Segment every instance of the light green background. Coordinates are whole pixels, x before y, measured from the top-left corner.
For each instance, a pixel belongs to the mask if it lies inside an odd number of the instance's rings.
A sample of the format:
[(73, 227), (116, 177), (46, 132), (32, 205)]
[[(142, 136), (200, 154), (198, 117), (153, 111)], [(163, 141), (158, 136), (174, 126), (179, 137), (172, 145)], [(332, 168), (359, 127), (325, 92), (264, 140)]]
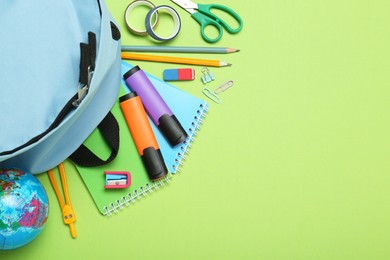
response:
[[(207, 85), (211, 90), (231, 78), (235, 83), (234, 88), (221, 94), (222, 104), (218, 105), (210, 101), (210, 111), (181, 173), (176, 175), (169, 186), (156, 192), (110, 218), (101, 217), (75, 169), (67, 162), (70, 194), (77, 217), (77, 239), (72, 239), (67, 226), (63, 225), (58, 204), (46, 174), (38, 176), (48, 192), (51, 205), (49, 219), (41, 235), (30, 244), (18, 250), (0, 253), (0, 259), (270, 259), (390, 259), (390, 217), (389, 103), (390, 85), (390, 2), (385, 0), (363, 1), (319, 1), (287, 0), (237, 1), (219, 0), (218, 3), (228, 5), (241, 15), (245, 24), (243, 29), (237, 36), (224, 33), (222, 41), (214, 45), (239, 48), (241, 52), (233, 54), (179, 55), (225, 60), (234, 66), (226, 68), (211, 68), (217, 80)], [(175, 46), (210, 46), (200, 38), (198, 25), (187, 13), (168, 1), (152, 0), (156, 5), (169, 4), (179, 12), (182, 20), (182, 28), (177, 38), (165, 44)], [(158, 44), (148, 38), (131, 35), (124, 26), (123, 13), (129, 1), (107, 0), (107, 5), (122, 28), (123, 44), (144, 45)], [(200, 67), (196, 67), (197, 79), (193, 82), (180, 82), (175, 85), (203, 99)], [(162, 69), (186, 66), (170, 64), (143, 62), (133, 62), (152, 74), (162, 78)]]

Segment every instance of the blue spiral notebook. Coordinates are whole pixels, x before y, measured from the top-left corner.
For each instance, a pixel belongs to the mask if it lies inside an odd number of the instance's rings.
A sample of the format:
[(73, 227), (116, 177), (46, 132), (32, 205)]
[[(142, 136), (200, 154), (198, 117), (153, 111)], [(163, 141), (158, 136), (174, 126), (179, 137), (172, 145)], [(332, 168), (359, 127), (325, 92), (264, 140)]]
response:
[[(165, 138), (150, 119), (150, 122), (169, 172), (166, 178), (157, 182), (151, 182), (149, 179), (140, 157), (138, 154), (125, 120), (121, 112), (118, 101), (114, 106), (111, 112), (115, 115), (120, 127), (120, 148), (116, 159), (112, 162), (103, 166), (91, 167), (86, 167), (76, 166), (87, 188), (100, 212), (104, 215), (109, 215), (130, 204), (131, 203), (170, 182), (172, 175), (180, 170), (190, 146), (194, 141), (195, 136), (202, 122), (208, 107), (206, 102), (159, 79), (147, 73), (146, 74), (164, 100), (180, 122), (188, 134), (188, 138), (180, 145), (171, 147)], [(131, 183), (130, 187), (123, 189), (105, 189), (105, 171), (129, 171), (131, 176)], [(87, 146), (93, 148), (95, 153), (103, 158), (110, 153), (99, 135), (97, 130), (84, 142)], [(122, 61), (122, 75), (134, 66)], [(130, 91), (123, 80), (119, 97)]]

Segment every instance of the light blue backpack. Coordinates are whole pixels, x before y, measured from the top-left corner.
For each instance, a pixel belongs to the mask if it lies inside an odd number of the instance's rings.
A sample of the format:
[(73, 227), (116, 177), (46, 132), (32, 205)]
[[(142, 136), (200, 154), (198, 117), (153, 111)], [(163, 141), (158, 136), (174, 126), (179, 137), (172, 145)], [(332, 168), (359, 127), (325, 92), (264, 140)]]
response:
[[(116, 100), (120, 85), (120, 33), (103, 0), (24, 0), (22, 1), (0, 1), (0, 168), (16, 167), (34, 173), (44, 172), (56, 166), (70, 156), (81, 164), (88, 165), (103, 163), (111, 160), (115, 157), (119, 144), (118, 134), (119, 128), (109, 111)], [(100, 129), (113, 151), (109, 159), (97, 161), (86, 147), (80, 146), (96, 127)]]

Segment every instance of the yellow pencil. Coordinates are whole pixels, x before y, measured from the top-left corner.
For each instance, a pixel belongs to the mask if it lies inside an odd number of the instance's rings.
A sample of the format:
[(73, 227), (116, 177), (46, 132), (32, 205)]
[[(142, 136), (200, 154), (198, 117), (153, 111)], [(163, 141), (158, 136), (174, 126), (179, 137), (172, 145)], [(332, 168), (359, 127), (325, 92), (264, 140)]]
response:
[(231, 66), (231, 64), (223, 61), (215, 60), (199, 59), (191, 58), (187, 58), (168, 56), (162, 56), (154, 55), (142, 54), (128, 53), (122, 52), (121, 56), (123, 60), (124, 59), (135, 60), (148, 61), (159, 62), (172, 63), (183, 64), (194, 65), (205, 66), (216, 67)]

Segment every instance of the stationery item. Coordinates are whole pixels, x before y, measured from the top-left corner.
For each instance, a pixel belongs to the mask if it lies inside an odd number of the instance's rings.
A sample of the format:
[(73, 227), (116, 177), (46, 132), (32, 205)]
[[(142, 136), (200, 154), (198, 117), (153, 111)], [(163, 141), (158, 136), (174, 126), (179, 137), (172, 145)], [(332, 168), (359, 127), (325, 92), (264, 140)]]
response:
[(221, 54), (225, 54), (230, 53), (239, 52), (239, 50), (234, 48), (218, 47), (193, 47), (187, 46), (189, 47), (183, 46), (138, 46), (122, 45), (121, 49), (123, 53), (124, 52), (150, 52), (173, 53), (198, 53)]
[(103, 187), (106, 189), (120, 189), (129, 187), (131, 184), (131, 176), (129, 172), (125, 171), (113, 172), (109, 171), (105, 171), (104, 173), (106, 177), (106, 185)]
[(220, 94), (220, 93), (225, 91), (230, 88), (233, 87), (234, 83), (233, 80), (230, 80), (226, 82), (221, 85), (214, 90), (215, 95), (216, 94)]
[[(167, 41), (172, 39), (176, 37), (180, 30), (181, 26), (181, 22), (180, 18), (178, 14), (172, 7), (165, 5), (160, 5), (150, 10), (146, 16), (145, 21), (145, 25), (147, 33), (154, 39), (160, 41)], [(162, 36), (157, 34), (153, 27), (153, 16), (159, 12), (162, 12), (167, 14), (171, 16), (174, 23), (172, 33), (168, 36)]]
[(233, 80), (230, 80), (222, 84), (213, 91), (207, 88), (205, 88), (202, 90), (203, 94), (204, 94), (213, 101), (217, 103), (218, 104), (219, 104), (223, 101), (217, 95), (223, 92), (232, 87), (233, 87), (234, 83)]
[(195, 76), (195, 72), (194, 69), (190, 68), (180, 68), (178, 69), (167, 69), (163, 71), (163, 79), (166, 81), (179, 81), (194, 80)]
[[(204, 40), (211, 43), (217, 42), (221, 39), (224, 27), (229, 33), (233, 34), (237, 33), (241, 30), (243, 26), (243, 22), (240, 16), (235, 12), (231, 9), (223, 5), (215, 4), (197, 4), (192, 1), (188, 0), (170, 0), (175, 3), (190, 13), (192, 17), (200, 24), (201, 30), (201, 34)], [(218, 16), (212, 12), (213, 9), (224, 12), (229, 15), (236, 20), (239, 24), (237, 28), (233, 28), (226, 22)], [(214, 38), (209, 37), (205, 32), (208, 26), (215, 27), (218, 31), (218, 35)]]
[[(179, 172), (187, 155), (208, 108), (208, 104), (204, 101), (165, 82), (147, 73), (146, 74), (159, 93), (169, 106), (189, 135), (185, 141), (179, 146), (172, 147), (153, 123), (151, 125), (168, 169), (170, 171), (164, 179), (154, 182), (150, 181), (129, 131), (120, 131), (121, 148), (115, 160), (106, 165), (94, 167), (88, 167), (76, 166), (96, 205), (101, 214), (105, 215), (109, 215), (150, 194), (161, 187), (170, 182), (171, 177), (173, 173)], [(100, 172), (108, 171), (120, 171), (124, 169), (131, 171), (131, 186), (124, 189), (114, 189), (108, 190), (104, 189), (105, 182), (105, 178), (97, 178), (96, 174)], [(99, 131), (95, 131), (86, 141), (86, 145), (90, 145), (98, 148), (100, 154), (104, 156), (110, 153), (99, 135)], [(126, 129), (126, 122), (120, 110), (119, 101), (113, 107), (112, 112), (116, 117), (121, 128)], [(129, 92), (124, 79), (122, 79), (122, 87), (119, 95), (121, 96)], [(132, 66), (122, 60), (122, 75), (134, 66)]]
[(48, 175), (51, 183), (56, 195), (60, 205), (62, 213), (64, 223), (68, 225), (70, 229), (71, 235), (74, 239), (77, 236), (75, 226), (74, 228), (74, 223), (76, 220), (76, 216), (72, 207), (68, 190), (65, 168), (63, 163), (60, 163), (58, 167), (59, 167), (59, 171), (63, 190), (65, 199), (65, 204), (62, 197), (52, 169), (48, 171)]
[(215, 60), (202, 59), (190, 58), (177, 57), (169, 56), (149, 55), (149, 54), (126, 53), (122, 52), (121, 57), (126, 60), (135, 60), (146, 61), (159, 62), (172, 63), (181, 64), (194, 65), (203, 66), (218, 67), (231, 66), (231, 64), (223, 61)]
[(126, 120), (129, 129), (131, 133), (139, 154), (141, 157), (149, 177), (153, 181), (158, 180), (166, 176), (168, 172), (163, 159), (162, 155), (143, 106), (139, 97), (134, 91), (119, 98), (121, 110)]
[[(155, 8), (155, 6), (152, 2), (145, 0), (135, 0), (128, 5), (125, 11), (124, 17), (126, 25), (129, 30), (136, 35), (143, 36), (149, 35), (146, 29), (139, 29), (130, 24), (129, 17), (131, 13), (136, 7), (141, 6), (145, 6), (150, 8), (151, 9)], [(150, 24), (151, 28), (155, 28), (158, 24), (158, 13), (155, 13), (155, 17), (153, 22)]]
[(222, 101), (221, 100), (214, 92), (207, 88), (203, 88), (203, 90), (202, 91), (204, 95), (205, 95), (213, 101), (218, 104), (220, 104)]
[(126, 72), (123, 77), (127, 85), (131, 90), (136, 92), (139, 96), (146, 111), (154, 123), (160, 130), (172, 146), (182, 143), (188, 136), (178, 120), (144, 72), (137, 66), (136, 66)]
[(203, 83), (204, 84), (208, 83), (214, 80), (215, 80), (215, 78), (212, 72), (206, 67), (203, 67), (201, 71), (203, 75), (202, 76), (201, 78)]

